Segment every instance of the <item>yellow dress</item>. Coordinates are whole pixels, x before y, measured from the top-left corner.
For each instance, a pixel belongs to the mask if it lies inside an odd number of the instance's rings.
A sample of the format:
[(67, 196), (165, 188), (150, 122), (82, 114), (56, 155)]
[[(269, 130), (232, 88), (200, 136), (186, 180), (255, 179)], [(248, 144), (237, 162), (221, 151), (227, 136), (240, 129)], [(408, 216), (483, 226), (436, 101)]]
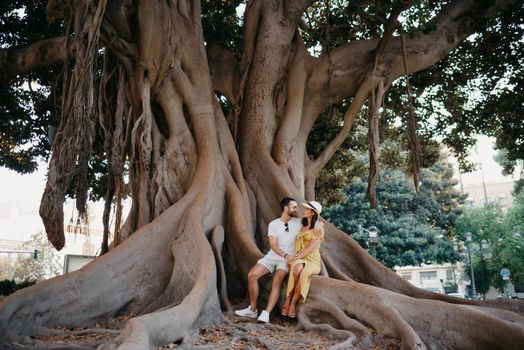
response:
[[(304, 264), (304, 267), (299, 277), (299, 282), (301, 287), (300, 292), (301, 295), (299, 301), (303, 303), (306, 299), (309, 289), (311, 281), (311, 276), (319, 274), (321, 270), (321, 266), (320, 245), (308, 255), (301, 259), (299, 259), (293, 262), (290, 267), (286, 295), (287, 298), (295, 287), (294, 277), (292, 272), (296, 264)], [(318, 239), (323, 240), (324, 238), (324, 232), (322, 228), (316, 228), (298, 233), (296, 240), (296, 250), (298, 255), (302, 251), (309, 245), (311, 241)]]

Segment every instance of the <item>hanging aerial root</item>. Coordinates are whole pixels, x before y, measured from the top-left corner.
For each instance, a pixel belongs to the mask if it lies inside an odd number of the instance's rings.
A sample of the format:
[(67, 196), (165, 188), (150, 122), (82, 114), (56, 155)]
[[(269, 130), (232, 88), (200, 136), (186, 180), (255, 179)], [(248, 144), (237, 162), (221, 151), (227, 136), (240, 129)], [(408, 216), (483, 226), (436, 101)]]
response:
[(366, 339), (369, 334), (368, 327), (380, 337), (373, 340), (409, 349), (453, 349), (457, 348), (470, 349), (520, 349), (524, 341), (524, 316), (508, 311), (476, 306), (451, 304), (441, 301), (412, 298), (379, 288), (354, 282), (335, 280), (316, 276), (312, 278), (312, 283), (308, 300), (305, 304), (300, 304), (298, 309), (299, 321), (310, 327), (312, 323), (325, 323), (336, 329), (352, 329), (357, 336)]
[(384, 92), (384, 82), (382, 81), (378, 84), (378, 88), (374, 92), (370, 100), (369, 121), (369, 171), (367, 191), (367, 197), (371, 208), (377, 208), (377, 203), (376, 190), (379, 172), (379, 122), (380, 108), (383, 102)]
[[(118, 232), (120, 228), (121, 212), (122, 181), (122, 177), (124, 170), (124, 141), (125, 143), (124, 114), (129, 108), (125, 97), (126, 87), (128, 83), (122, 68), (117, 69), (115, 68), (111, 69), (109, 55), (104, 55), (104, 67), (99, 86), (99, 97), (98, 101), (99, 121), (100, 127), (103, 132), (104, 146), (108, 166), (107, 183), (107, 188), (104, 200), (105, 202), (102, 222), (103, 224), (103, 238), (101, 250), (101, 254), (106, 254), (109, 250), (110, 225), (109, 221), (113, 200), (115, 200), (116, 211), (115, 226), (115, 233), (113, 241), (117, 241)], [(108, 101), (106, 94), (106, 89), (110, 81), (117, 85), (117, 96), (116, 101)]]
[(153, 148), (151, 136), (153, 119), (150, 100), (151, 96), (151, 83), (146, 76), (140, 83), (140, 88), (142, 113), (134, 124), (131, 134), (131, 158), (139, 161), (130, 162), (129, 181), (134, 184), (132, 191), (133, 205), (137, 206), (136, 228), (139, 228), (151, 221), (151, 199), (150, 188), (151, 180), (149, 174), (151, 168), (152, 152)]
[(76, 174), (77, 182), (76, 192), (77, 198), (77, 207), (80, 213), (84, 214), (87, 197), (87, 164), (90, 154), (95, 132), (96, 108), (94, 100), (94, 73), (96, 69), (96, 57), (99, 41), (100, 28), (106, 5), (106, 0), (100, 1), (96, 8), (84, 4), (76, 9), (70, 20), (75, 23), (75, 44), (77, 49), (76, 54), (75, 66), (70, 78), (68, 72), (69, 66), (64, 64), (64, 94), (60, 124), (52, 148), (52, 154), (45, 191), (42, 198), (39, 212), (43, 220), (48, 238), (55, 248), (59, 250), (63, 248), (65, 241), (63, 225), (63, 206), (64, 196), (70, 185), (72, 179)]

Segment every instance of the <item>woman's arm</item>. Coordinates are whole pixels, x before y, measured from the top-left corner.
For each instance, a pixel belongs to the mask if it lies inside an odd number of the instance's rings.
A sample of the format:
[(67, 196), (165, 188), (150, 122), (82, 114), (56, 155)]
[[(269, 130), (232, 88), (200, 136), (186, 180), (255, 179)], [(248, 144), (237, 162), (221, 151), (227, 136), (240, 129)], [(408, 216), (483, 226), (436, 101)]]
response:
[(320, 246), (321, 242), (321, 240), (319, 239), (314, 239), (312, 240), (311, 240), (307, 247), (298, 254), (297, 257), (299, 259), (305, 258), (307, 256), (317, 248)]

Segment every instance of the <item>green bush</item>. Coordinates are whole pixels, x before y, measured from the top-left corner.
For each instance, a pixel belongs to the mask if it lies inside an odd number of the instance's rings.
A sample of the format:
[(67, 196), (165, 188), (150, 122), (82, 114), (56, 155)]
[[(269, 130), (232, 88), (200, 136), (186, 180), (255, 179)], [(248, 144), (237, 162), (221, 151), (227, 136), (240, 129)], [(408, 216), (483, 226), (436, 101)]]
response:
[(5, 296), (12, 294), (18, 290), (24, 288), (28, 287), (35, 284), (37, 282), (33, 280), (28, 280), (20, 282), (17, 282), (13, 280), (3, 280), (1, 281), (0, 282), (0, 295)]

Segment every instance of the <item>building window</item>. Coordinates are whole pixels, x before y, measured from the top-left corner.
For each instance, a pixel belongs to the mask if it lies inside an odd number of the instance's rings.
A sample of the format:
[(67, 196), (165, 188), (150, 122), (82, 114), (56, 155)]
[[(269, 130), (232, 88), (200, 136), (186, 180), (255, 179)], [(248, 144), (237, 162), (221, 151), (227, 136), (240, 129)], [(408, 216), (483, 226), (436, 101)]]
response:
[(411, 272), (404, 272), (402, 273), (401, 274), (401, 275), (404, 279), (409, 280), (413, 279), (412, 278), (412, 276)]
[(446, 280), (453, 280), (453, 273), (452, 269), (446, 269)]
[(437, 271), (426, 271), (424, 272), (420, 272), (420, 279), (423, 280), (432, 280), (437, 279)]

